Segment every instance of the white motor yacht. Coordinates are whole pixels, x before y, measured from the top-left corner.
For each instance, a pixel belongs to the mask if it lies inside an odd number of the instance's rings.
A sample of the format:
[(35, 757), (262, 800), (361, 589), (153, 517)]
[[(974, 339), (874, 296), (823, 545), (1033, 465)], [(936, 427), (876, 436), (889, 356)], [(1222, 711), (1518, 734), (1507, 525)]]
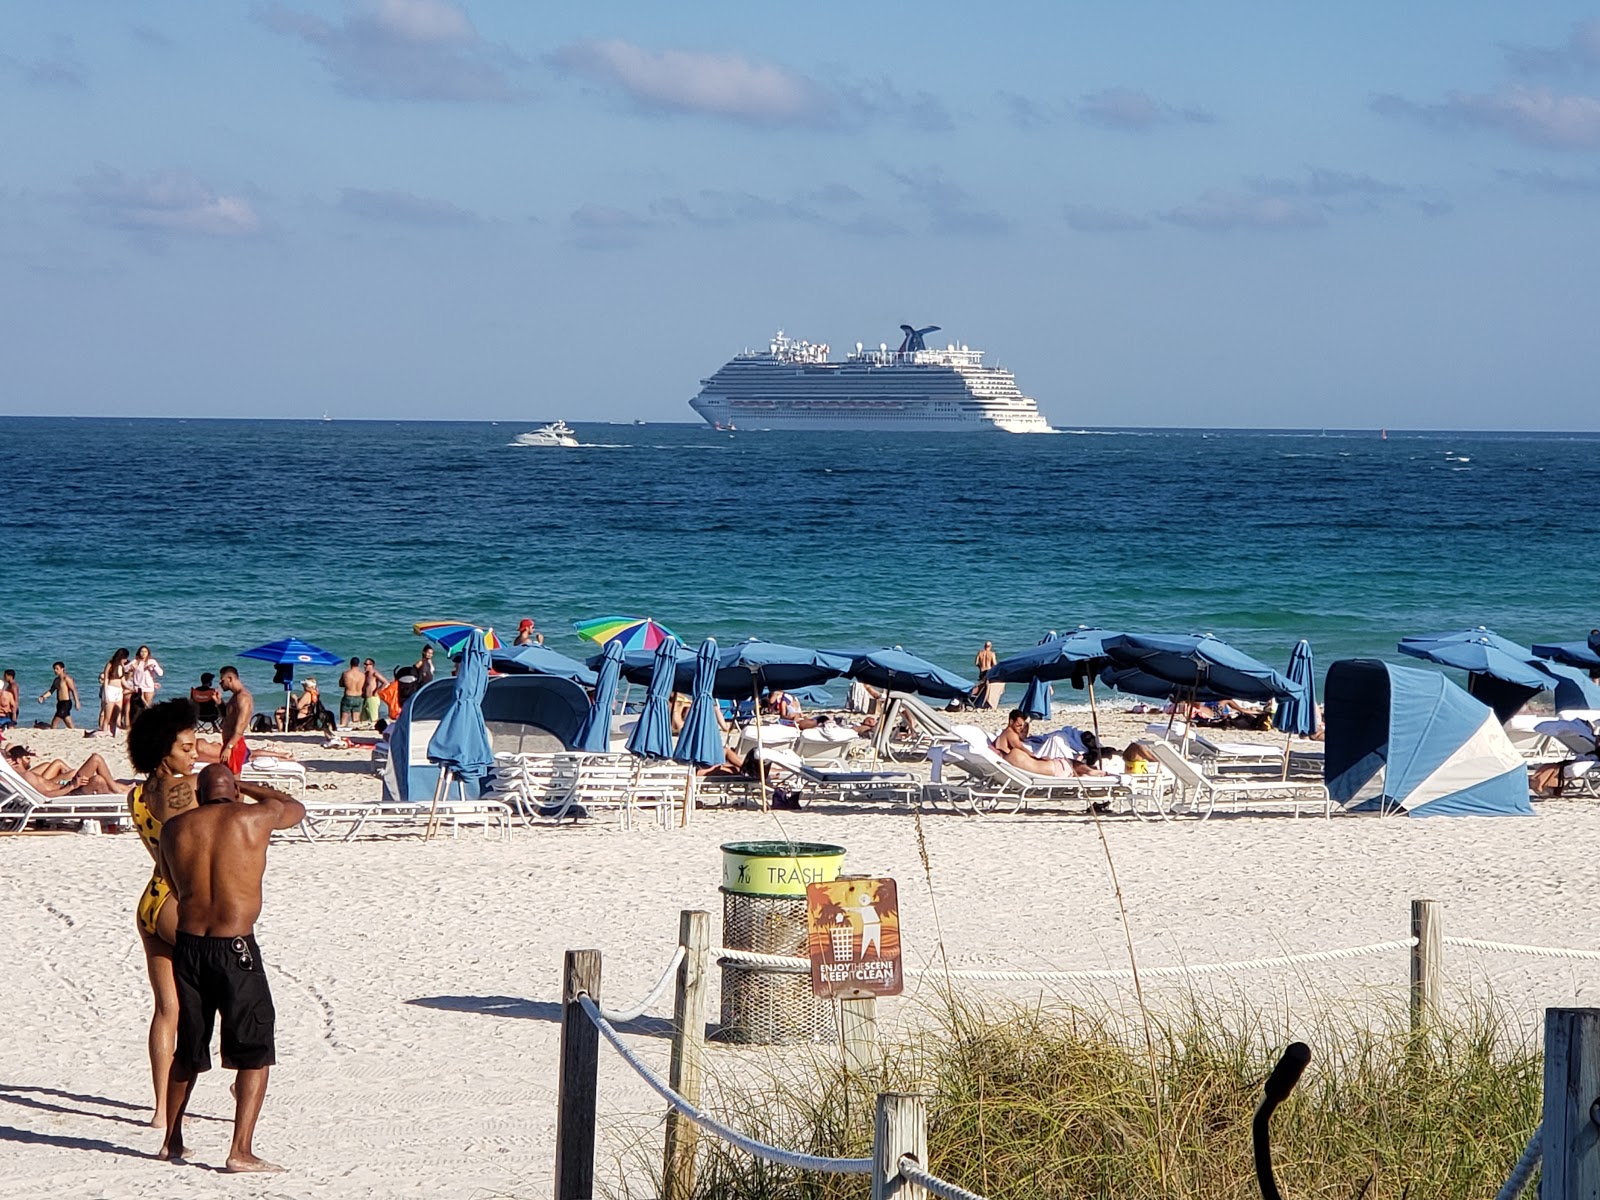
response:
[(519, 435), (515, 440), (517, 445), (532, 446), (545, 446), (578, 447), (579, 443), (573, 430), (561, 419), (541, 427), (534, 431)]

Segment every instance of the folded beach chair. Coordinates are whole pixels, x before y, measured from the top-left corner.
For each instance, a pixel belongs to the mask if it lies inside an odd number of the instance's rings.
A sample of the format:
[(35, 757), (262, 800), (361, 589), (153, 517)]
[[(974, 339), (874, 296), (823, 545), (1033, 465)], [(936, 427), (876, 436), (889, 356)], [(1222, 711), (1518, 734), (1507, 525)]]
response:
[[(965, 739), (956, 732), (954, 724), (942, 713), (932, 708), (917, 696), (907, 693), (891, 691), (886, 695), (882, 713), (871, 740), (874, 754), (880, 758), (901, 761), (919, 761), (927, 758), (927, 750), (934, 745), (961, 743)], [(901, 734), (901, 726), (909, 725), (911, 733), (909, 739)]]
[(0, 756), (0, 831), (19, 834), (31, 823), (50, 821), (92, 822), (96, 823), (121, 821), (129, 816), (125, 793), (78, 796), (47, 796), (41, 793)]
[(1212, 815), (1218, 802), (1271, 799), (1291, 804), (1294, 815), (1298, 817), (1302, 799), (1321, 799), (1323, 816), (1331, 816), (1331, 799), (1324, 783), (1300, 780), (1243, 779), (1205, 774), (1198, 764), (1184, 757), (1176, 747), (1167, 742), (1153, 740), (1144, 743), (1162, 766), (1171, 772), (1190, 810), (1203, 819)]
[(909, 772), (892, 770), (885, 771), (832, 769), (806, 760), (791, 751), (771, 747), (764, 756), (770, 768), (769, 779), (775, 778), (781, 786), (815, 790), (841, 800), (888, 800), (912, 804), (921, 796), (922, 780)]

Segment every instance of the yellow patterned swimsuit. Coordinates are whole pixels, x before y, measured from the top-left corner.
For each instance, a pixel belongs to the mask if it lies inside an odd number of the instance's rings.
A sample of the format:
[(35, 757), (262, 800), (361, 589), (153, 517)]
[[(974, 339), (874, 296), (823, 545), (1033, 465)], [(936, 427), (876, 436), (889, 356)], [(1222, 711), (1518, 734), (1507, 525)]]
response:
[[(150, 881), (141, 894), (137, 908), (137, 918), (141, 930), (152, 936), (157, 936), (157, 918), (162, 907), (172, 893), (172, 885), (160, 874), (158, 866), (153, 869)], [(157, 849), (163, 823), (156, 819), (143, 798), (144, 785), (135, 786), (129, 797), (129, 805), (135, 827), (141, 839), (153, 855)]]

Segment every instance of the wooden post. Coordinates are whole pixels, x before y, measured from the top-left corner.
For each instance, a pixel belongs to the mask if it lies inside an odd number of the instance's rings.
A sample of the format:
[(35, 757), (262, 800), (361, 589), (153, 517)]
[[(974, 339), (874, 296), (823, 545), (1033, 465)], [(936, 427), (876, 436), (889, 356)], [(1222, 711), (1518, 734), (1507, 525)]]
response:
[(1420, 1030), (1437, 1011), (1443, 955), (1442, 908), (1437, 901), (1414, 899), (1411, 905), (1411, 935), (1417, 942), (1411, 949), (1410, 968), (1410, 1024), (1413, 1032)]
[[(698, 1107), (704, 1068), (705, 1040), (705, 1010), (710, 978), (711, 952), (710, 913), (687, 910), (680, 912), (679, 944), (686, 952), (678, 971), (671, 1050), (669, 1082), (673, 1090)], [(662, 1200), (689, 1200), (694, 1188), (696, 1148), (700, 1130), (675, 1110), (669, 1110), (666, 1120)]]
[(909, 1154), (927, 1170), (926, 1106), (924, 1097), (912, 1094), (884, 1093), (877, 1096), (870, 1200), (926, 1200), (926, 1189), (911, 1184), (900, 1175), (898, 1163), (902, 1156)]
[(875, 1007), (875, 997), (869, 996), (861, 999), (845, 999), (840, 1002), (840, 1026), (844, 1064), (847, 1072), (873, 1077), (878, 1071), (878, 1049)]
[(1545, 1017), (1543, 1149), (1541, 1200), (1591, 1200), (1600, 1194), (1600, 1130), (1596, 1124), (1596, 1105), (1600, 1103), (1600, 1009), (1548, 1008)]
[(594, 1157), (599, 1031), (577, 1001), (580, 993), (586, 993), (597, 1005), (600, 1001), (601, 953), (597, 950), (570, 950), (565, 953), (562, 993), (563, 1005), (559, 1057), (557, 1136), (554, 1189), (555, 1200), (589, 1200), (593, 1193)]

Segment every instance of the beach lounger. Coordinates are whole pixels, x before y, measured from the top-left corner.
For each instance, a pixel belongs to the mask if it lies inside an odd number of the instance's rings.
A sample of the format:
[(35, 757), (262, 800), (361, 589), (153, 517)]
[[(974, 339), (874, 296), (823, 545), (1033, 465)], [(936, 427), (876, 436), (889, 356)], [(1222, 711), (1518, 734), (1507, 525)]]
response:
[(270, 755), (252, 755), (245, 763), (238, 776), (241, 780), (266, 786), (294, 795), (302, 795), (305, 789), (307, 774), (305, 766), (297, 761), (280, 759)]
[(922, 780), (909, 772), (831, 769), (806, 760), (790, 751), (772, 747), (764, 755), (769, 767), (769, 779), (774, 779), (780, 786), (814, 790), (840, 800), (887, 800), (912, 804), (921, 796)]
[[(882, 715), (870, 741), (875, 756), (894, 761), (920, 761), (926, 758), (928, 749), (936, 745), (956, 744), (965, 740), (948, 718), (913, 694), (891, 691), (886, 694)], [(899, 731), (902, 724), (909, 726), (912, 733), (908, 740)]]
[(870, 743), (847, 725), (831, 722), (813, 728), (801, 730), (789, 747), (798, 757), (819, 765), (841, 765), (858, 754), (870, 751)]
[(0, 756), (0, 831), (19, 834), (31, 823), (50, 821), (91, 822), (95, 823), (116, 822), (129, 818), (126, 793), (71, 796), (47, 796), (41, 793)]
[(1249, 799), (1286, 801), (1292, 805), (1294, 815), (1298, 818), (1302, 799), (1321, 799), (1324, 817), (1331, 815), (1331, 800), (1327, 787), (1321, 782), (1298, 780), (1245, 779), (1205, 774), (1199, 765), (1184, 757), (1176, 747), (1165, 741), (1153, 740), (1145, 743), (1160, 764), (1172, 774), (1189, 811), (1204, 819), (1212, 815), (1218, 803), (1239, 802)]
[[(1229, 770), (1254, 769), (1283, 769), (1285, 755), (1284, 746), (1265, 743), (1217, 740), (1190, 726), (1187, 733), (1188, 754), (1208, 773), (1214, 774)], [(1146, 733), (1183, 750), (1185, 727), (1182, 722), (1174, 722), (1170, 727), (1164, 722), (1147, 724)]]
[[(923, 797), (929, 803), (948, 802), (959, 811), (1018, 813), (1035, 801), (1082, 801), (1085, 806), (1117, 800), (1127, 800), (1132, 811), (1136, 784), (1152, 792), (1160, 786), (1161, 776), (1090, 775), (1086, 776), (1047, 776), (1032, 774), (1005, 761), (986, 744), (969, 743), (939, 746), (940, 778), (924, 786)], [(946, 778), (951, 767), (965, 777), (959, 781)]]
[[(333, 836), (349, 842), (365, 833), (384, 834), (425, 833), (435, 806), (430, 801), (384, 800), (370, 802), (305, 800), (306, 815), (295, 830), (309, 842)], [(442, 799), (437, 805), (437, 821), (450, 827), (452, 837), (458, 837), (461, 825), (482, 825), (485, 839), (494, 834), (504, 841), (509, 838), (512, 810), (504, 803), (490, 799)]]

